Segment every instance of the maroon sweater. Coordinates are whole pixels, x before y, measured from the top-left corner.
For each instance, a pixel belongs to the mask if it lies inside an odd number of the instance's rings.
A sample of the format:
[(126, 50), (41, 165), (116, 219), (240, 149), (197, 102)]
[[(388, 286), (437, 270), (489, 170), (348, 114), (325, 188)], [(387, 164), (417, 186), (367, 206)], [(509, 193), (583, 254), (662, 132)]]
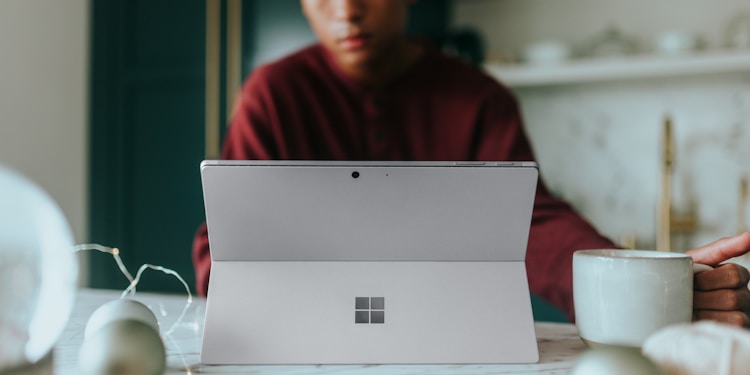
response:
[[(512, 93), (495, 80), (469, 64), (428, 47), (423, 57), (405, 74), (389, 86), (375, 89), (362, 86), (339, 70), (331, 56), (319, 45), (313, 45), (278, 61), (257, 68), (246, 81), (239, 97), (223, 147), (222, 159), (352, 160), (484, 161), (532, 161), (534, 157), (522, 125), (518, 104)], [(572, 280), (572, 253), (579, 249), (609, 247), (614, 246), (562, 201), (551, 196), (541, 180), (536, 195), (527, 254), (527, 269), (531, 291), (560, 308), (573, 318)], [(193, 258), (196, 271), (198, 292), (205, 296), (210, 272), (210, 259), (206, 228), (203, 224), (196, 234), (193, 247)]]

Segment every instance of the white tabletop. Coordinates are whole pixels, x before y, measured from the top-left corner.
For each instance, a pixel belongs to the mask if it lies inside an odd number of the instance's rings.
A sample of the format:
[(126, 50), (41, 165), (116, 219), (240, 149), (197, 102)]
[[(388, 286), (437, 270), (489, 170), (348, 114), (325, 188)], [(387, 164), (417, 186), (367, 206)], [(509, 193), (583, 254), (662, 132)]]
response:
[[(280, 375), (327, 374), (331, 373), (342, 374), (470, 374), (568, 374), (585, 346), (578, 337), (575, 327), (571, 324), (537, 323), (536, 330), (540, 354), (540, 362), (536, 364), (488, 365), (356, 365), (234, 366), (210, 366), (199, 364), (205, 300), (198, 298), (188, 305), (186, 296), (137, 293), (134, 298), (144, 303), (152, 309), (159, 320), (167, 352), (168, 369), (166, 374), (187, 374), (198, 373), (221, 374), (269, 374)], [(101, 305), (120, 296), (118, 291), (83, 289), (78, 293), (75, 307), (67, 327), (55, 350), (55, 373), (60, 375), (77, 374), (77, 355), (83, 340), (84, 327), (91, 313)]]

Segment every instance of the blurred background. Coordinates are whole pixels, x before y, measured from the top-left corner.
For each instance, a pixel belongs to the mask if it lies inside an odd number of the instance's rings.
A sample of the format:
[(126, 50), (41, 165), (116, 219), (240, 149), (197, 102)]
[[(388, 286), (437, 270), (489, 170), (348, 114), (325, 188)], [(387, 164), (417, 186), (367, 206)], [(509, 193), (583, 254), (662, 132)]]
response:
[[(526, 125), (544, 177), (554, 193), (568, 200), (606, 235), (625, 246), (652, 249), (668, 238), (671, 249), (679, 251), (746, 229), (747, 177), (750, 172), (750, 4), (745, 0), (597, 0), (421, 0), (413, 6), (409, 33), (428, 39), (480, 66), (511, 88), (520, 98)], [(0, 161), (40, 183), (57, 201), (70, 220), (78, 243), (95, 242), (120, 248), (123, 260), (133, 273), (144, 262), (174, 268), (192, 285), (194, 279), (190, 255), (193, 232), (204, 219), (198, 165), (202, 159), (217, 157), (233, 99), (244, 77), (255, 67), (314, 41), (296, 0), (2, 0), (0, 4)], [(80, 256), (84, 268), (82, 286), (123, 289), (128, 285), (109, 255), (89, 252)], [(181, 285), (165, 275), (146, 273), (139, 289), (181, 293)]]

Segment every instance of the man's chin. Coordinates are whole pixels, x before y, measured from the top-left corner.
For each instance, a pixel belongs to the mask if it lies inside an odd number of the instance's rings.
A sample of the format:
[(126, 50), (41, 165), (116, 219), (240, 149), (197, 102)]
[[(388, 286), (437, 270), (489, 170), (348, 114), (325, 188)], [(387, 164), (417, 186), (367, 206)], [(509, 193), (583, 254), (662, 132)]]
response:
[(361, 71), (366, 70), (373, 66), (374, 59), (371, 54), (366, 51), (350, 51), (337, 55), (336, 58), (337, 62), (347, 71)]

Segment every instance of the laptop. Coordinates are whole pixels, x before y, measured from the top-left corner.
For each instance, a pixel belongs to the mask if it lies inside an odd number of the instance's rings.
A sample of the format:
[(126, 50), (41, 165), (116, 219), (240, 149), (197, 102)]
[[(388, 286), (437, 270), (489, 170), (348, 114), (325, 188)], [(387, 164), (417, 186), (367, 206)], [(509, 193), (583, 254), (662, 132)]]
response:
[(539, 359), (525, 265), (525, 256), (538, 173), (534, 162), (353, 162), (329, 161), (202, 161), (201, 170), (212, 265), (209, 283), (201, 356), (203, 364), (446, 364), (535, 363)]

